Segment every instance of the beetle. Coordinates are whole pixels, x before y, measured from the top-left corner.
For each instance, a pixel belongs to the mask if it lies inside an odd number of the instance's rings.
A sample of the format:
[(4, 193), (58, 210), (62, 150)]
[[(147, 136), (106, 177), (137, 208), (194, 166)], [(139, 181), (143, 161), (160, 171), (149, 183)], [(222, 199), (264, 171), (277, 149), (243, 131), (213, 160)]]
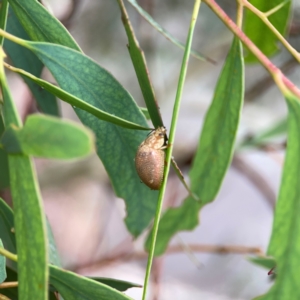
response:
[(148, 136), (140, 145), (137, 150), (135, 158), (135, 164), (137, 172), (142, 182), (146, 185), (153, 190), (159, 190), (161, 186), (163, 179), (164, 168), (165, 162), (165, 154), (164, 150), (169, 146), (166, 144), (167, 140), (166, 131), (167, 131), (165, 127), (159, 127), (152, 131)]

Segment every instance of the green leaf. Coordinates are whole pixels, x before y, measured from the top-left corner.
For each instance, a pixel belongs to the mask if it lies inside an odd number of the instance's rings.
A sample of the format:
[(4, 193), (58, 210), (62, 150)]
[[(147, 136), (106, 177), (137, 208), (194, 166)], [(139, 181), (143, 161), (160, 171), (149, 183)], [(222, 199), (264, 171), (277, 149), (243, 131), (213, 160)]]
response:
[(74, 106), (90, 113), (100, 119), (120, 126), (126, 128), (132, 129), (147, 130), (151, 130), (147, 127), (144, 127), (135, 123), (126, 120), (114, 115), (108, 113), (94, 106), (83, 100), (82, 100), (75, 96), (66, 92), (55, 85), (51, 84), (46, 81), (36, 77), (29, 73), (20, 69), (12, 67), (8, 65), (9, 69), (15, 72), (20, 74), (34, 82), (44, 89), (55, 95), (64, 101), (70, 104), (74, 107)]
[(24, 29), (32, 40), (50, 42), (62, 45), (79, 51), (81, 49), (79, 47), (63, 25), (42, 6), (38, 1), (34, 0), (8, 0), (16, 16)]
[[(6, 270), (6, 259), (4, 255), (3, 257), (0, 253), (0, 284), (5, 281), (6, 277), (7, 277)], [(1, 238), (0, 240), (0, 247), (4, 248), (3, 247), (3, 244)]]
[(248, 259), (250, 260), (250, 261), (269, 270), (275, 267), (276, 266), (276, 262), (274, 258), (270, 257), (252, 257)]
[[(9, 178), (8, 159), (7, 154), (1, 147), (0, 150), (0, 164), (1, 168), (0, 177), (0, 190), (5, 188), (9, 187)], [(0, 139), (4, 131), (4, 126), (2, 117), (0, 112)]]
[[(42, 70), (44, 66), (40, 60), (30, 51), (27, 49), (6, 39), (5, 38), (4, 48), (7, 54), (13, 62), (14, 66), (22, 69), (38, 77), (41, 75)], [(38, 106), (42, 112), (52, 115), (57, 116), (59, 115), (59, 110), (58, 106), (57, 101), (53, 95), (26, 78), (27, 77), (22, 76), (25, 82), (31, 91), (38, 104)], [(9, 11), (9, 15), (7, 25), (7, 31), (12, 34), (19, 37), (24, 39), (28, 39), (28, 36), (19, 22), (16, 17), (12, 9), (10, 7)]]
[[(156, 246), (156, 255), (162, 254), (165, 250), (171, 237), (178, 231), (187, 230), (191, 230), (197, 226), (199, 210), (207, 203), (213, 201), (217, 194), (232, 158), (236, 134), (238, 127), (244, 92), (244, 71), (241, 45), (238, 39), (235, 38), (218, 81), (215, 91), (214, 97), (206, 115), (197, 151), (192, 166), (190, 173), (191, 188), (192, 192), (198, 196), (200, 200), (199, 202), (188, 196), (180, 207), (168, 209), (161, 219)], [(149, 236), (145, 247), (148, 249), (150, 241)]]
[[(141, 183), (135, 169), (134, 159), (138, 146), (147, 137), (145, 132), (129, 130), (103, 121), (84, 111), (79, 109), (75, 109), (76, 113), (84, 124), (92, 129), (96, 135), (97, 153), (101, 159), (108, 173), (117, 196), (125, 200), (127, 207), (127, 216), (125, 221), (129, 230), (134, 236), (138, 236), (148, 225), (155, 212), (158, 194), (158, 191), (153, 191)], [(43, 62), (51, 72), (61, 87), (69, 93), (74, 95), (79, 98), (84, 98), (89, 104), (125, 119), (143, 126), (147, 126), (146, 120), (128, 92), (124, 89), (114, 77), (109, 73), (83, 54), (61, 46), (42, 43), (32, 43), (23, 41), (22, 43), (31, 49)]]
[(79, 299), (88, 300), (93, 300), (97, 299), (106, 300), (119, 300), (132, 299), (127, 296), (114, 289), (103, 284), (90, 279), (86, 277), (83, 277), (72, 272), (66, 271), (54, 266), (50, 266), (50, 274), (51, 282), (54, 286), (65, 299), (72, 300), (81, 300)]
[(296, 300), (300, 299), (300, 290), (298, 286), (300, 263), (299, 259), (300, 251), (300, 187), (299, 183), (300, 173), (300, 106), (299, 99), (293, 96), (288, 95), (286, 98), (289, 110), (288, 117), (288, 142), (280, 189), (275, 214), (271, 239), (268, 249), (267, 254), (276, 259), (276, 278), (275, 283), (267, 294), (260, 298), (264, 300), (270, 299), (275, 300), (287, 299), (292, 300)]
[[(246, 10), (245, 20), (244, 25), (244, 29), (245, 33), (265, 55), (270, 56), (274, 54), (278, 51), (278, 46), (275, 44), (279, 41), (274, 34), (270, 30), (256, 15), (249, 10)], [(286, 31), (287, 26), (289, 17), (291, 1), (285, 1), (285, 3), (279, 10), (274, 13), (269, 17), (269, 21), (273, 24), (280, 34), (284, 35)], [(252, 0), (251, 4), (261, 11), (266, 12), (274, 8), (278, 5), (282, 4), (285, 0), (270, 0), (266, 1), (256, 0)], [(246, 62), (257, 62), (257, 58), (249, 51), (245, 58)]]
[[(147, 119), (151, 119), (154, 126), (156, 128), (163, 125), (163, 123), (159, 109), (152, 86), (143, 50), (140, 48), (139, 44), (132, 27), (126, 9), (124, 5), (123, 0), (118, 0), (119, 5), (121, 10), (122, 19), (128, 39), (129, 43), (128, 47), (131, 59), (134, 66), (135, 70), (139, 83), (143, 96), (147, 106), (147, 111), (142, 111)], [(180, 180), (189, 192), (188, 187), (183, 177), (181, 172), (176, 163), (174, 159), (172, 159), (172, 165), (176, 173)]]
[(235, 38), (216, 87), (213, 101), (206, 115), (203, 126), (198, 148), (190, 171), (191, 189), (199, 198), (203, 205), (212, 201), (216, 197), (231, 160), (234, 148), (235, 137), (237, 132), (244, 94), (244, 71), (241, 45), (238, 39)]
[[(137, 0), (127, 0), (138, 12), (144, 19), (160, 33), (168, 40), (183, 50), (185, 49), (185, 44), (181, 42), (178, 40), (166, 30), (158, 23), (144, 10), (140, 7), (136, 1)], [(214, 61), (206, 57), (197, 51), (193, 50), (191, 50), (191, 55), (200, 60), (213, 62), (214, 64)]]
[[(10, 186), (14, 209), (14, 219), (16, 238), (18, 253), (19, 294), (19, 299), (46, 299), (47, 293), (48, 268), (47, 263), (46, 230), (45, 225), (45, 221), (42, 209), (42, 203), (38, 187), (36, 175), (33, 169), (32, 162), (27, 156), (21, 155), (9, 155)], [(4, 103), (3, 110), (3, 116), (5, 128), (13, 124), (16, 126), (21, 126), (21, 122), (8, 89), (2, 65), (0, 71), (0, 79)]]
[(119, 280), (110, 278), (98, 277), (87, 277), (90, 279), (101, 283), (109, 286), (120, 291), (125, 291), (130, 288), (135, 288), (133, 287), (141, 288), (142, 286), (138, 284), (133, 283), (126, 281)]
[(61, 263), (57, 249), (55, 241), (51, 227), (49, 222), (47, 218), (47, 228), (48, 244), (49, 262), (51, 264), (61, 267)]
[(137, 77), (148, 111), (155, 129), (160, 126), (163, 126), (163, 122), (158, 107), (155, 97), (153, 88), (150, 79), (149, 72), (147, 67), (145, 58), (144, 53), (140, 47), (137, 39), (136, 38), (128, 16), (126, 9), (122, 0), (118, 0), (122, 16), (122, 19), (124, 26), (128, 39), (128, 48), (130, 55)]
[(61, 119), (44, 115), (36, 114), (28, 117), (23, 128), (16, 128), (12, 126), (7, 129), (3, 135), (1, 141), (7, 153), (16, 154), (22, 153), (31, 156), (52, 158), (59, 159), (68, 159), (81, 157), (90, 154), (94, 149), (94, 136), (89, 130), (74, 122), (62, 120)]
[(5, 249), (13, 253), (16, 253), (16, 247), (15, 236), (13, 232), (14, 224), (13, 218), (13, 213), (11, 209), (4, 201), (4, 200), (0, 198), (0, 235), (4, 245)]
[[(11, 182), (11, 189), (15, 213), (15, 228), (18, 253), (19, 292), (20, 299), (39, 299), (45, 299), (47, 287), (47, 251), (45, 235), (46, 234), (43, 215), (41, 207), (41, 201), (37, 185), (37, 180), (33, 170), (32, 163), (28, 157), (20, 155), (10, 156), (9, 159)], [(28, 280), (30, 278), (33, 280)]]

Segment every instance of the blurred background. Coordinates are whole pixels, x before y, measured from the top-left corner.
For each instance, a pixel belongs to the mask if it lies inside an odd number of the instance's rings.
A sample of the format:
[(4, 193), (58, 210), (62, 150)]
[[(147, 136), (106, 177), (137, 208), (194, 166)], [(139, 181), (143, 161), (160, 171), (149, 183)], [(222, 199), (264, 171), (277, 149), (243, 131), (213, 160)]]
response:
[[(221, 300), (230, 299), (250, 299), (266, 292), (272, 284), (267, 270), (250, 263), (247, 259), (253, 254), (266, 253), (272, 227), (273, 212), (283, 163), (286, 138), (284, 133), (256, 147), (244, 147), (245, 141), (284, 120), (287, 112), (284, 99), (266, 71), (258, 63), (246, 66), (245, 103), (242, 114), (233, 161), (216, 200), (204, 207), (200, 215), (200, 226), (192, 232), (181, 233), (174, 238), (166, 254), (154, 261), (148, 300), (191, 299)], [(36, 166), (47, 216), (50, 222), (63, 266), (80, 274), (116, 278), (143, 284), (147, 257), (143, 250), (143, 244), (146, 234), (133, 241), (123, 222), (125, 215), (125, 206), (123, 200), (115, 197), (105, 170), (95, 154), (83, 160), (69, 162), (35, 159)], [(215, 86), (233, 37), (229, 31), (206, 5), (202, 3), (194, 37), (193, 47), (216, 63), (201, 61), (191, 57), (184, 91), (174, 147), (174, 157), (186, 177), (197, 146), (205, 113), (212, 99)], [(42, 3), (66, 26), (85, 53), (110, 72), (129, 91), (140, 106), (145, 106), (127, 48), (127, 39), (121, 20), (117, 1), (67, 0), (47, 0)], [(146, 22), (128, 2), (124, 1), (140, 44), (145, 53), (152, 81), (165, 125), (169, 128), (183, 51), (168, 41)], [(152, 15), (155, 20), (178, 39), (185, 42), (194, 1), (164, 0), (139, 0), (139, 4)], [(37, 109), (31, 95), (23, 81), (11, 73), (9, 79), (15, 101), (23, 118)], [(300, 69), (296, 62), (279, 44), (281, 52), (272, 59), (296, 85), (300, 85)], [(299, 52), (300, 48), (300, 0), (295, 0), (287, 33), (289, 41)], [(175, 175), (172, 171), (168, 181), (165, 206), (179, 205), (187, 194)], [(219, 0), (219, 4), (235, 20), (235, 1)], [(67, 104), (60, 102), (63, 118), (78, 120), (72, 108)], [(125, 292), (135, 299), (141, 299), (142, 288), (134, 288)], [(46, 69), (43, 77), (54, 82)], [(2, 196), (9, 201), (9, 192), (3, 191)]]

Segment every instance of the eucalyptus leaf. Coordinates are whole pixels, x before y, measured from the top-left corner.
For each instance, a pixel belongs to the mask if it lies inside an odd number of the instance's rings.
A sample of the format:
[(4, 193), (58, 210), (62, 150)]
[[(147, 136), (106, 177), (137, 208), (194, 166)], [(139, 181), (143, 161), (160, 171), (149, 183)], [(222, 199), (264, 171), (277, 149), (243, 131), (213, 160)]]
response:
[(257, 256), (259, 257), (253, 257), (249, 258), (249, 261), (253, 262), (255, 264), (265, 268), (269, 270), (275, 267), (276, 266), (276, 262), (274, 258), (272, 257), (261, 257)]
[[(278, 39), (270, 30), (264, 22), (250, 10), (246, 10), (244, 25), (244, 31), (247, 36), (265, 55), (270, 56), (276, 53), (279, 49), (277, 45)], [(268, 19), (280, 34), (284, 35), (286, 31), (289, 19), (290, 9), (291, 5), (291, 1), (277, 0), (270, 0), (266, 1), (256, 0), (252, 0), (251, 3), (255, 7), (262, 12), (267, 12), (272, 9), (279, 5), (284, 4), (281, 8), (269, 16)], [(246, 62), (258, 62), (256, 56), (250, 52), (245, 57)]]
[(138, 41), (135, 36), (134, 31), (131, 25), (126, 9), (122, 0), (118, 0), (121, 12), (123, 24), (128, 38), (128, 48), (129, 52), (139, 83), (150, 117), (155, 128), (163, 126), (163, 122), (161, 116), (155, 96), (153, 88), (150, 80), (149, 71), (146, 64), (146, 60), (143, 52), (139, 45)]
[(8, 0), (16, 16), (28, 35), (32, 40), (42, 41), (46, 41), (62, 45), (79, 51), (81, 49), (79, 47), (63, 25), (52, 15), (48, 12), (42, 4), (35, 0)]
[[(157, 22), (153, 19), (151, 15), (150, 15), (144, 10), (142, 8), (137, 2), (136, 0), (127, 0), (138, 12), (144, 19), (160, 33), (168, 40), (183, 50), (185, 49), (185, 44), (181, 42), (177, 39), (165, 29)], [(214, 61), (206, 57), (199, 52), (194, 50), (191, 50), (191, 55), (200, 60), (214, 62)]]
[(130, 288), (141, 288), (142, 286), (138, 284), (116, 279), (100, 277), (88, 277), (88, 278), (101, 283), (109, 286), (118, 290), (119, 291), (125, 291)]
[(34, 82), (42, 88), (46, 90), (55, 95), (65, 102), (71, 104), (74, 108), (74, 106), (90, 113), (102, 120), (121, 126), (125, 128), (134, 129), (147, 130), (151, 130), (147, 127), (144, 127), (140, 125), (133, 123), (114, 115), (110, 114), (106, 112), (71, 94), (58, 87), (27, 72), (21, 69), (15, 68), (7, 64), (5, 64), (9, 69), (15, 72), (20, 74), (25, 77)]
[[(14, 225), (16, 237), (16, 242), (18, 255), (19, 295), (19, 300), (28, 299), (37, 299), (42, 300), (47, 298), (47, 284), (48, 276), (46, 236), (45, 220), (42, 209), (42, 203), (38, 186), (36, 175), (33, 168), (32, 161), (26, 155), (9, 155), (10, 188), (13, 201), (14, 211)], [(14, 125), (18, 127), (22, 125), (21, 121), (11, 97), (4, 72), (3, 65), (0, 65), (0, 81), (4, 103), (3, 110), (3, 116), (5, 128)]]
[(93, 300), (97, 299), (106, 300), (125, 300), (132, 299), (127, 296), (116, 290), (106, 285), (88, 278), (76, 274), (68, 271), (66, 271), (54, 266), (50, 266), (50, 275), (51, 283), (65, 299), (72, 300)]
[[(108, 173), (117, 196), (122, 198), (126, 201), (127, 215), (125, 221), (129, 230), (134, 236), (138, 236), (148, 225), (154, 215), (157, 201), (158, 193), (141, 184), (135, 168), (134, 159), (138, 146), (147, 137), (145, 132), (129, 130), (98, 119), (94, 116), (82, 110), (75, 108), (76, 113), (84, 124), (92, 129), (96, 136), (97, 154), (101, 159)], [(146, 127), (147, 125), (145, 118), (138, 107), (129, 94), (112, 75), (98, 65), (89, 58), (82, 54), (62, 46), (43, 43), (37, 43), (22, 41), (22, 44), (32, 50), (41, 60), (51, 72), (61, 87), (67, 92), (74, 95), (79, 98), (83, 98), (90, 104), (109, 113)]]
[[(19, 45), (14, 43), (7, 39), (5, 39), (4, 46), (6, 53), (10, 58), (13, 62), (14, 66), (22, 69), (38, 77), (41, 75), (42, 70), (44, 66), (40, 60), (30, 51)], [(29, 88), (33, 95), (38, 105), (42, 112), (52, 115), (57, 116), (59, 115), (59, 110), (57, 101), (54, 95), (45, 90), (41, 88), (33, 82), (22, 76), (25, 82)], [(29, 37), (16, 17), (13, 11), (10, 6), (8, 17), (7, 28), (6, 30), (10, 33), (20, 38), (29, 39)]]
[(270, 244), (268, 248), (267, 255), (273, 257), (276, 261), (276, 279), (274, 284), (267, 294), (261, 297), (262, 300), (275, 300), (288, 299), (293, 300), (300, 299), (300, 290), (298, 286), (298, 275), (300, 267), (299, 255), (300, 251), (300, 187), (299, 183), (300, 173), (300, 100), (291, 95), (286, 95), (286, 99), (288, 106), (288, 142), (280, 188), (275, 214)]

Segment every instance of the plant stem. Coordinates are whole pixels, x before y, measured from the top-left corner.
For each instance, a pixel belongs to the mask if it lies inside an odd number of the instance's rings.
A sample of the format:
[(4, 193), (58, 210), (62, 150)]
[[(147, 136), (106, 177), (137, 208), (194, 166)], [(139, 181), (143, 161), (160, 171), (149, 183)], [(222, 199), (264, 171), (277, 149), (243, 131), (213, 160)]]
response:
[(26, 41), (24, 41), (24, 40), (17, 37), (1, 29), (0, 30), (0, 36), (8, 39), (9, 40), (25, 47), (28, 47)]
[(239, 28), (242, 28), (243, 16), (243, 5), (239, 2), (241, 1), (237, 0), (237, 15), (236, 19), (237, 25)]
[(279, 10), (286, 4), (292, 0), (287, 0), (285, 1), (284, 1), (279, 4), (273, 8), (266, 12), (264, 12), (264, 14), (267, 18), (268, 17), (273, 14)]
[(154, 254), (157, 235), (161, 212), (162, 208), (163, 198), (165, 192), (172, 154), (173, 146), (175, 138), (175, 132), (178, 118), (181, 99), (185, 79), (187, 71), (188, 62), (191, 50), (192, 39), (195, 25), (197, 20), (198, 14), (200, 8), (201, 0), (195, 0), (188, 34), (183, 58), (181, 68), (178, 84), (176, 96), (174, 105), (171, 125), (170, 129), (169, 142), (170, 147), (167, 149), (166, 160), (166, 166), (164, 172), (164, 180), (162, 186), (160, 190), (157, 208), (152, 231), (152, 236), (145, 278), (144, 283), (143, 295), (142, 299), (145, 300), (148, 286), (149, 280)]
[(3, 289), (17, 287), (18, 285), (18, 281), (15, 281), (11, 282), (4, 282), (0, 284), (0, 289)]
[(288, 91), (288, 90), (294, 94), (300, 101), (300, 90), (287, 78), (282, 73), (260, 50), (244, 33), (234, 22), (222, 9), (214, 0), (203, 0), (215, 13), (234, 34), (239, 37), (239, 38), (244, 44), (257, 58), (272, 76), (278, 87), (285, 95)]
[(246, 0), (238, 0), (241, 4), (252, 12), (263, 21), (268, 28), (273, 32), (278, 39), (285, 47), (295, 58), (299, 63), (300, 61), (300, 53), (295, 50), (280, 33), (270, 21), (269, 22), (268, 15), (269, 15), (275, 12), (275, 8), (277, 10), (283, 6), (276, 7), (270, 11), (266, 13), (264, 13), (259, 10), (254, 6)]
[(0, 247), (0, 255), (2, 255), (9, 259), (13, 261), (17, 261), (17, 255), (14, 254), (8, 251), (2, 247)]

